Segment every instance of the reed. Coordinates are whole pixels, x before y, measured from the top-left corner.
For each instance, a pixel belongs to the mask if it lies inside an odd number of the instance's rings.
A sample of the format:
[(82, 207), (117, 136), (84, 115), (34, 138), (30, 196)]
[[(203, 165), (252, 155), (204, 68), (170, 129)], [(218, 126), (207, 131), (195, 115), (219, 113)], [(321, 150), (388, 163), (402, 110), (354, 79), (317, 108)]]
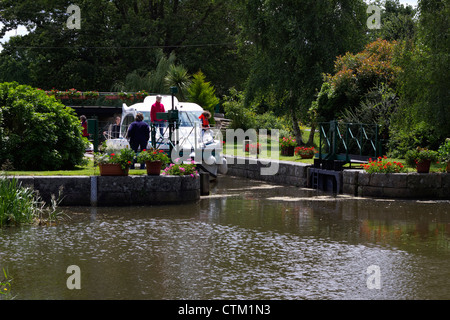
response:
[(43, 224), (53, 223), (64, 215), (57, 209), (60, 202), (61, 192), (58, 199), (53, 195), (50, 206), (47, 205), (33, 189), (23, 187), (21, 183), (15, 178), (8, 178), (4, 176), (0, 178), (0, 227), (17, 225), (30, 224), (34, 223)]

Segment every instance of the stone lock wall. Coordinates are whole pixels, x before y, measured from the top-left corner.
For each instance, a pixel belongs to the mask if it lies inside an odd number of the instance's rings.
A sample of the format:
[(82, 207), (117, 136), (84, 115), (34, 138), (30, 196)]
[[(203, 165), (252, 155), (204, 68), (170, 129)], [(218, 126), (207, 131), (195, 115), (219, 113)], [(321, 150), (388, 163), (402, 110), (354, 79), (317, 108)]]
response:
[(94, 176), (90, 177), (86, 176), (68, 177), (16, 177), (19, 182), (25, 187), (30, 187), (38, 191), (44, 201), (49, 202), (52, 195), (57, 196), (61, 188), (63, 197), (61, 206), (122, 206), (145, 205), (172, 204), (182, 203), (199, 200), (200, 198), (200, 179), (187, 176), (130, 176), (124, 177), (114, 176), (110, 177)]
[[(263, 181), (300, 187), (307, 187), (308, 183), (307, 174), (307, 170), (310, 166), (309, 164), (284, 161), (276, 161), (268, 162), (267, 160), (255, 159), (256, 158), (251, 159), (242, 157), (226, 156), (228, 164), (228, 175)], [(265, 175), (262, 173), (262, 169), (270, 168), (275, 165), (278, 166), (278, 171), (273, 175)]]
[(363, 197), (373, 197), (403, 199), (439, 199), (450, 200), (450, 174), (446, 173), (431, 173), (427, 174), (411, 173), (379, 174), (369, 174), (362, 170), (345, 170), (343, 173), (343, 193)]

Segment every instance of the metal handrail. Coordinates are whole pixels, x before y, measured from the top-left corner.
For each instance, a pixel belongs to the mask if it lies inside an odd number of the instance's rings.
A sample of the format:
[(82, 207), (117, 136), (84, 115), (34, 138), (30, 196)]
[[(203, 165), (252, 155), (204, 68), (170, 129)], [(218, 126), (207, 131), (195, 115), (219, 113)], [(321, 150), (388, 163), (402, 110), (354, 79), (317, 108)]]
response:
[[(379, 132), (379, 125), (375, 124), (347, 123), (339, 123), (335, 121), (325, 123), (319, 123), (320, 133), (320, 142), (319, 159), (323, 159), (323, 142), (325, 142), (325, 147), (328, 147), (329, 152), (326, 156), (326, 159), (332, 160), (337, 158), (339, 146), (342, 144), (343, 152), (346, 156), (346, 161), (350, 163), (350, 141), (354, 141), (361, 157), (363, 155), (366, 142), (369, 142), (370, 149), (375, 153), (369, 156), (379, 156), (379, 148), (378, 148), (380, 140), (378, 136)], [(372, 139), (366, 129), (374, 126), (375, 130), (374, 136)], [(353, 126), (357, 126), (359, 130), (359, 134), (355, 136)], [(345, 126), (345, 134), (340, 127), (341, 125)], [(326, 126), (330, 126), (328, 130), (326, 130)]]

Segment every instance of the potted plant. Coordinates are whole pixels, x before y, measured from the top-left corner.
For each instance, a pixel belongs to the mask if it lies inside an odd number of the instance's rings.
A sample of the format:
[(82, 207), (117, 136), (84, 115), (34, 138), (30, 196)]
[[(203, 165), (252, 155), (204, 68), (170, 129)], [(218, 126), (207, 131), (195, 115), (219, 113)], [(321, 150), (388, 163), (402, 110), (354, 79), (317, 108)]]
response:
[(312, 159), (317, 152), (317, 150), (313, 147), (298, 147), (296, 148), (295, 149), (295, 155), (299, 156), (303, 159)]
[(430, 169), (431, 163), (438, 160), (438, 152), (419, 147), (414, 150), (408, 151), (406, 155), (406, 161), (409, 166), (416, 167), (417, 173), (429, 173)]
[(296, 139), (290, 136), (288, 137), (284, 137), (280, 140), (281, 154), (285, 156), (294, 156), (295, 147), (297, 146)]
[(52, 96), (58, 97), (56, 96), (58, 96), (58, 92), (60, 92), (56, 89), (54, 88), (50, 89), (52, 90), (46, 91), (47, 95)]
[(144, 90), (137, 92), (135, 96), (137, 100), (143, 100), (150, 94), (146, 91)]
[(438, 152), (440, 161), (446, 165), (446, 172), (449, 173), (450, 173), (450, 138), (447, 138), (445, 142), (439, 147)]
[(55, 95), (56, 98), (59, 99), (69, 99), (69, 92), (67, 91), (57, 91)]
[(90, 99), (94, 99), (99, 97), (99, 92), (95, 91), (86, 91), (88, 92), (84, 92), (83, 94), (86, 98)]
[(107, 94), (104, 96), (105, 100), (117, 100), (119, 99), (119, 95), (115, 93), (111, 93)]
[(137, 157), (137, 161), (140, 163), (146, 163), (147, 175), (160, 175), (161, 173), (162, 166), (169, 163), (170, 161), (169, 157), (165, 154), (163, 150), (152, 149), (150, 150), (142, 150)]
[(110, 150), (105, 153), (98, 153), (94, 154), (94, 163), (100, 167), (100, 176), (127, 176), (129, 172), (129, 169), (132, 164), (134, 160), (135, 154), (133, 150), (127, 148), (116, 152)]
[(73, 99), (82, 99), (84, 98), (81, 91), (75, 90), (77, 89), (72, 88), (67, 91), (68, 92), (68, 96)]
[(134, 95), (130, 93), (122, 92), (121, 92), (117, 95), (121, 98), (120, 99), (127, 101), (128, 100), (132, 100), (134, 99)]

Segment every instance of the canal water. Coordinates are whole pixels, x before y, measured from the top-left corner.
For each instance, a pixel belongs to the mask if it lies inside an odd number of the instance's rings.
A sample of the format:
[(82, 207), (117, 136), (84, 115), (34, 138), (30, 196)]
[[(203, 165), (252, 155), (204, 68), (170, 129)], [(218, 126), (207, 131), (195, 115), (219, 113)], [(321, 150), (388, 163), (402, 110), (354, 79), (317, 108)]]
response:
[[(193, 300), (226, 299), (271, 299), (284, 300), (323, 299), (450, 299), (450, 202), (370, 200), (342, 196), (336, 197), (315, 191), (271, 184), (230, 177), (221, 177), (219, 182), (213, 185), (211, 196), (202, 198), (199, 202), (187, 205), (122, 208), (65, 208), (70, 219), (56, 226), (44, 227), (29, 226), (0, 229), (0, 267), (5, 269), (12, 280), (9, 298), (22, 299), (159, 299), (189, 299)], [(66, 268), (78, 265), (81, 289), (68, 290), (67, 281), (72, 275)]]

